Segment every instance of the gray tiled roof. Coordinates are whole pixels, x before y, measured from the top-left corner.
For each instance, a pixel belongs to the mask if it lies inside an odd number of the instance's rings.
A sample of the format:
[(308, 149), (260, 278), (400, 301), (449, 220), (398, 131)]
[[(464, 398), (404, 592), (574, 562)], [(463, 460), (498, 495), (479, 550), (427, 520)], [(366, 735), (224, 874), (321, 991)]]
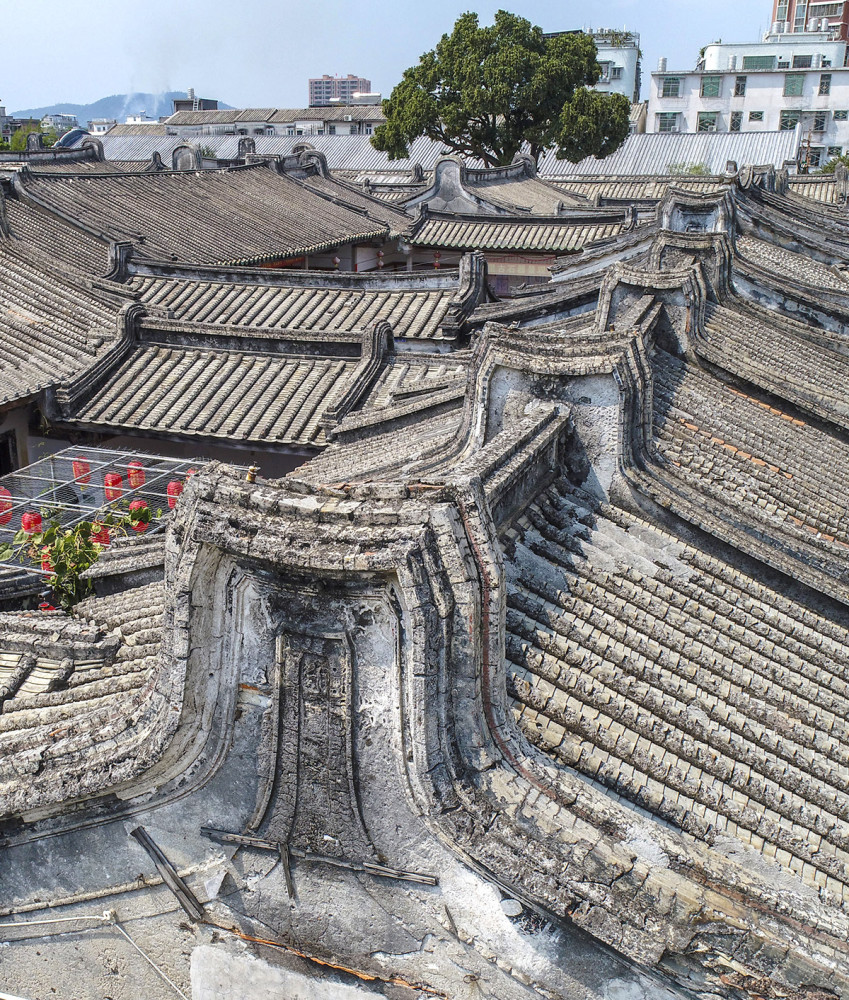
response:
[(94, 233), (104, 232), (111, 238), (135, 243), (137, 257), (199, 263), (247, 264), (319, 252), (347, 242), (388, 236), (389, 228), (383, 220), (336, 204), (261, 164), (224, 171), (140, 173), (113, 175), (17, 175), (20, 194), (77, 221)]
[(320, 419), (338, 401), (357, 369), (358, 361), (338, 358), (300, 358), (271, 353), (253, 355), (246, 351), (211, 350), (141, 344), (116, 366), (91, 398), (74, 412), (75, 422), (102, 427), (125, 428), (229, 440), (264, 442), (268, 444), (317, 445), (325, 443)]
[(88, 287), (83, 275), (58, 270), (34, 251), (18, 247), (15, 241), (0, 241), (0, 404), (27, 398), (64, 377), (72, 376), (92, 361), (100, 349), (117, 335), (117, 313), (125, 298)]
[(720, 178), (713, 176), (670, 175), (663, 175), (643, 177), (623, 177), (619, 176), (599, 177), (589, 176), (551, 182), (565, 193), (578, 194), (591, 201), (598, 199), (605, 199), (622, 201), (661, 200), (671, 184), (691, 192), (709, 193), (721, 190), (723, 183)]
[(380, 105), (330, 105), (310, 108), (282, 108), (241, 109), (194, 111), (178, 111), (167, 119), (167, 125), (174, 126), (223, 125), (259, 121), (271, 123), (284, 124), (297, 121), (369, 121), (382, 120), (384, 116)]
[(579, 250), (589, 243), (617, 235), (624, 229), (621, 221), (590, 221), (574, 222), (564, 219), (542, 217), (518, 218), (484, 218), (435, 215), (426, 217), (416, 227), (410, 241), (414, 245), (466, 249), (493, 250), (521, 250), (545, 253), (566, 253)]
[(33, 205), (9, 198), (5, 204), (13, 241), (38, 248), (50, 257), (76, 269), (81, 269), (92, 275), (105, 275), (109, 268), (109, 246), (107, 240), (101, 240), (65, 222)]
[(348, 332), (359, 331), (377, 320), (387, 320), (392, 326), (395, 337), (438, 338), (440, 327), (448, 315), (460, 289), (455, 272), (445, 272), (445, 280), (429, 282), (414, 274), (408, 282), (400, 275), (382, 286), (369, 283), (359, 285), (345, 276), (321, 274), (294, 284), (282, 280), (272, 284), (219, 280), (182, 279), (138, 276), (132, 282), (145, 305), (167, 308), (175, 318), (182, 321), (264, 328)]

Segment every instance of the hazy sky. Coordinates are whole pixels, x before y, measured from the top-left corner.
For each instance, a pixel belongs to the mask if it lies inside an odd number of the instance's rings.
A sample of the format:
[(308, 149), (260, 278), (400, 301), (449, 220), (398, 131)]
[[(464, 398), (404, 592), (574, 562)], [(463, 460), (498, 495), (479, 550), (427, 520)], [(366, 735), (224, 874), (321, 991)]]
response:
[(307, 79), (313, 75), (356, 73), (372, 80), (373, 88), (387, 96), (403, 70), (437, 42), (461, 13), (473, 7), (485, 24), (501, 6), (549, 30), (583, 27), (626, 27), (641, 33), (645, 97), (647, 73), (656, 68), (658, 56), (668, 56), (670, 69), (693, 67), (700, 46), (720, 38), (726, 41), (751, 41), (769, 26), (771, 0), (649, 0), (597, 0), (593, 3), (516, 0), (472, 4), (467, 0), (296, 0), (147, 0), (143, 3), (112, 3), (105, 0), (22, 0), (4, 5), (4, 47), (0, 101), (10, 111), (60, 102), (87, 103), (115, 93), (184, 90), (193, 85), (198, 95), (217, 98), (235, 107), (299, 107), (307, 103)]

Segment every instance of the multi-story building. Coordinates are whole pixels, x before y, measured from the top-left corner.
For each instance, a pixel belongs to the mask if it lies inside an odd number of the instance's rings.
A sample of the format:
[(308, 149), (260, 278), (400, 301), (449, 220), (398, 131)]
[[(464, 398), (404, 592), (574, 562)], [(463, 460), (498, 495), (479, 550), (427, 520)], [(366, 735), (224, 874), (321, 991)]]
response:
[[(621, 93), (633, 103), (639, 102), (641, 84), (640, 37), (638, 33), (626, 30), (606, 29), (591, 29), (586, 32), (592, 36), (596, 44), (602, 74), (594, 89), (604, 93)], [(574, 34), (583, 33), (578, 29), (568, 31), (546, 32), (545, 37), (550, 38), (565, 34)]]
[(181, 111), (218, 110), (218, 99), (197, 98), (193, 88), (189, 88), (187, 92), (186, 98), (179, 98), (173, 99), (173, 109), (174, 113)]
[(88, 122), (88, 129), (89, 133), (97, 135), (104, 134), (113, 126), (117, 124), (117, 119), (105, 118), (101, 118), (99, 119), (93, 119)]
[(78, 120), (76, 116), (71, 114), (66, 114), (54, 113), (45, 115), (41, 118), (41, 128), (44, 130), (53, 130), (59, 134), (69, 131), (70, 129), (78, 127)]
[(371, 93), (371, 81), (352, 74), (342, 77), (332, 76), (326, 74), (319, 78), (309, 78), (309, 103), (310, 107), (326, 105), (333, 101), (338, 101), (342, 103), (353, 103), (354, 94), (366, 94)]
[(828, 0), (773, 0), (772, 23), (771, 34), (827, 30), (835, 32), (840, 39), (845, 40), (849, 37), (849, 2), (842, 0), (835, 2)]
[(639, 102), (641, 82), (640, 37), (638, 33), (624, 30), (606, 29), (598, 29), (590, 31), (598, 49), (598, 61), (602, 68), (602, 75), (594, 89), (606, 93), (621, 93), (633, 103)]
[(763, 42), (708, 45), (695, 70), (669, 70), (663, 58), (651, 80), (647, 128), (649, 132), (775, 131), (798, 130), (800, 165), (813, 167), (849, 149), (849, 47), (836, 30), (768, 33)]

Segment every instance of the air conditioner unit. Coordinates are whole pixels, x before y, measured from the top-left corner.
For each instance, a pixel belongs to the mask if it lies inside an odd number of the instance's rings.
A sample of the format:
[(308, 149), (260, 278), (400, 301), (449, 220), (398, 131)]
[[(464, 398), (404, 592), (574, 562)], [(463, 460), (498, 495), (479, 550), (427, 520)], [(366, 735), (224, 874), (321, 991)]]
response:
[(680, 132), (680, 127), (676, 125), (665, 130), (666, 133), (676, 133)]
[(343, 116), (343, 121), (349, 122), (353, 121), (353, 116), (351, 115), (347, 115)]

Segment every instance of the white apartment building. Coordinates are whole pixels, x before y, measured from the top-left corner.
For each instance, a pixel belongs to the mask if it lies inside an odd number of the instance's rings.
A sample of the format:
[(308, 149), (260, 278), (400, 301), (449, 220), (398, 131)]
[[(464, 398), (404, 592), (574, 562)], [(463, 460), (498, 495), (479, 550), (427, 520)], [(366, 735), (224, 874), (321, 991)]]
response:
[(598, 61), (602, 68), (602, 75), (594, 89), (604, 93), (621, 93), (633, 103), (638, 103), (640, 99), (641, 69), (640, 37), (638, 33), (624, 30), (608, 29), (597, 29), (590, 32), (596, 44), (598, 52)]
[(647, 132), (773, 131), (798, 129), (800, 165), (815, 167), (834, 156), (849, 152), (849, 44), (836, 38), (836, 31), (806, 32), (768, 34), (762, 43), (709, 44), (695, 70), (668, 70), (664, 58), (651, 78)]
[[(626, 29), (584, 29), (595, 41), (598, 54), (597, 58), (602, 70), (601, 77), (593, 89), (606, 93), (621, 93), (633, 103), (638, 103), (640, 99), (641, 75), (640, 35)], [(559, 31), (543, 33), (547, 39), (565, 34), (581, 33), (576, 29), (568, 32)]]
[(75, 115), (67, 114), (54, 113), (43, 116), (40, 123), (43, 130), (54, 130), (58, 133), (69, 131), (70, 129), (78, 127), (78, 120)]

